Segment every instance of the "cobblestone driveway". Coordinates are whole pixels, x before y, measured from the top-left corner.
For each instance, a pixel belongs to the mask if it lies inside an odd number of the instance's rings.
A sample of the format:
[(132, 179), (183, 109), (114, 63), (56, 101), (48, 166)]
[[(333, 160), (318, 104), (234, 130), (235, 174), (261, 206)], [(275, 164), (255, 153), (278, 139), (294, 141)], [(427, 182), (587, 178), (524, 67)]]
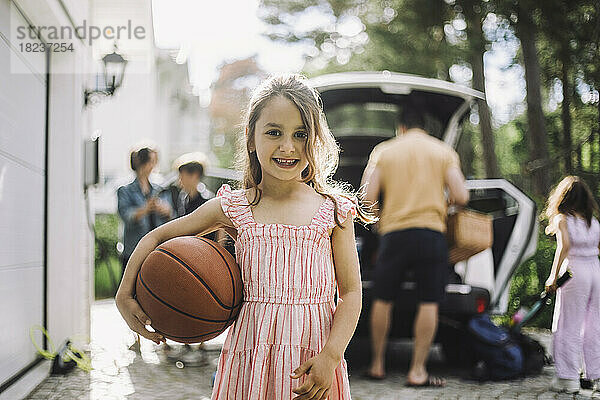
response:
[[(212, 377), (222, 338), (218, 338), (208, 344), (206, 351), (197, 353), (197, 366), (176, 367), (174, 361), (167, 361), (164, 355), (152, 342), (142, 341), (141, 355), (127, 349), (133, 341), (133, 336), (119, 316), (112, 301), (95, 302), (92, 311), (92, 343), (90, 347), (94, 369), (90, 374), (77, 370), (65, 376), (50, 376), (26, 398), (30, 400), (76, 399), (81, 400), (153, 399), (178, 400), (194, 399), (205, 400), (210, 398)], [(547, 366), (541, 376), (507, 382), (481, 384), (466, 380), (467, 371), (445, 366), (438, 350), (434, 348), (431, 357), (431, 372), (447, 378), (447, 386), (442, 389), (413, 389), (403, 387), (410, 357), (410, 346), (405, 343), (395, 343), (391, 349), (391, 364), (387, 380), (380, 382), (371, 382), (360, 377), (360, 369), (350, 370), (351, 389), (354, 400), (437, 399), (585, 399), (590, 398), (590, 391), (583, 391), (575, 396), (550, 392), (549, 386), (554, 370)], [(538, 338), (547, 343), (549, 339), (548, 333), (540, 333)]]

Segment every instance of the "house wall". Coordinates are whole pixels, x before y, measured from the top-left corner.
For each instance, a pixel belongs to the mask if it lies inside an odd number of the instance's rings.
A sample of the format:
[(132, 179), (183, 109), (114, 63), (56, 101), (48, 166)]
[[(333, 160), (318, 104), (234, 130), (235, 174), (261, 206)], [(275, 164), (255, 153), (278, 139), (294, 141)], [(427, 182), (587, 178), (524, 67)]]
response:
[[(0, 71), (2, 84), (0, 88), (0, 176), (7, 176), (0, 179), (0, 261), (0, 299), (2, 319), (0, 323), (0, 399), (19, 399), (34, 388), (48, 374), (49, 362), (36, 363), (36, 350), (29, 337), (29, 328), (34, 325), (44, 325), (56, 347), (69, 337), (90, 335), (90, 305), (93, 294), (93, 236), (87, 222), (85, 196), (83, 186), (83, 140), (91, 135), (89, 112), (83, 108), (83, 91), (89, 77), (85, 72), (92, 61), (90, 47), (82, 41), (74, 40), (74, 52), (51, 53), (47, 65), (45, 55), (23, 53), (7, 31), (11, 24), (29, 22), (35, 26), (69, 26), (81, 24), (89, 13), (89, 1), (27, 0), (0, 0), (0, 33)], [(14, 72), (15, 62), (24, 63), (27, 68)], [(41, 332), (33, 336), (40, 346), (43, 342)], [(9, 22), (8, 15), (16, 19)], [(43, 37), (48, 43), (53, 40)]]

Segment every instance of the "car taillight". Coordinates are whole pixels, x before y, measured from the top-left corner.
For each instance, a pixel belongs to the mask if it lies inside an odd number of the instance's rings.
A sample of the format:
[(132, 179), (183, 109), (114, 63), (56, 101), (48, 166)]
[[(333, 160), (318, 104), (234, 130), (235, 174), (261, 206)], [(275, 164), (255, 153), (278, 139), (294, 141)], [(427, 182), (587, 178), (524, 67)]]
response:
[(477, 313), (483, 313), (486, 309), (487, 304), (486, 303), (486, 299), (482, 297), (478, 297), (476, 300), (476, 309)]

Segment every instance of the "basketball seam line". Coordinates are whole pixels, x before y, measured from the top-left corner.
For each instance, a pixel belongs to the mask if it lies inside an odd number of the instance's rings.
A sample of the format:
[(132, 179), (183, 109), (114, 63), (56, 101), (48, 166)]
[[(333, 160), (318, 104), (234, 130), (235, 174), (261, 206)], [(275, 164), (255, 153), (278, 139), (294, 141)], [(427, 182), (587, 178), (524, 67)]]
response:
[(190, 267), (182, 260), (167, 250), (161, 248), (157, 248), (156, 250), (171, 257), (183, 265), (193, 276), (197, 278), (210, 293), (216, 302), (222, 307), (227, 310), (231, 310), (233, 308), (224, 304), (203, 279)]
[(190, 317), (194, 319), (210, 322), (221, 323), (228, 322), (231, 318), (223, 320), (216, 320), (199, 317), (193, 315), (181, 310), (169, 304), (157, 296), (146, 284), (143, 279), (140, 271), (138, 274), (138, 278), (142, 284), (146, 289), (154, 298), (175, 311)]
[(219, 249), (217, 248), (211, 243), (206, 239), (202, 238), (203, 237), (194, 236), (194, 238), (198, 239), (206, 243), (211, 246), (214, 250), (216, 250), (223, 260), (228, 269), (232, 285), (233, 291), (233, 303), (231, 308), (230, 311), (229, 319), (231, 319), (236, 302), (236, 287), (232, 272), (230, 267), (225, 258)]

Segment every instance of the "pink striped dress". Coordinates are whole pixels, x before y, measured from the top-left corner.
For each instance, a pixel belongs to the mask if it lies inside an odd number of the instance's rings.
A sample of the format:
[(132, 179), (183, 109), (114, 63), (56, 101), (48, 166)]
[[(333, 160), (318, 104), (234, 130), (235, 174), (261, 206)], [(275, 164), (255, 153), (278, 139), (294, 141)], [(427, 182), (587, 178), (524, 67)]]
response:
[[(249, 203), (243, 190), (233, 190), (227, 185), (223, 185), (218, 192), (223, 210), (237, 229), (236, 258), (241, 270), (244, 287), (244, 301), (237, 319), (230, 329), (220, 356), (212, 396), (213, 400), (237, 399), (252, 400), (265, 399), (289, 400), (296, 396), (291, 390), (303, 384), (306, 375), (299, 379), (290, 379), (291, 372), (319, 352), (326, 342), (331, 328), (336, 305), (334, 299), (336, 284), (329, 230), (335, 226), (333, 201), (328, 198), (324, 201), (308, 226), (257, 223), (253, 218)], [(351, 399), (346, 363), (343, 359), (335, 371), (329, 399)], [(349, 213), (356, 215), (354, 204), (341, 196), (335, 196), (338, 207), (338, 217), (342, 223)]]

